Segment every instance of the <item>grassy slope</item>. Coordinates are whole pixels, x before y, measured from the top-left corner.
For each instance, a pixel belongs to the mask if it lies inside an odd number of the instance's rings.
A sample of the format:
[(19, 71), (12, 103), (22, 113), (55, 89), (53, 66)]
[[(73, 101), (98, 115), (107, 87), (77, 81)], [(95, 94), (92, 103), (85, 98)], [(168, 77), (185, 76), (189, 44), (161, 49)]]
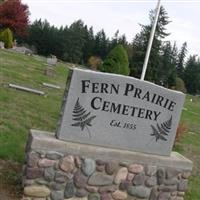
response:
[[(55, 129), (59, 114), (61, 101), (67, 75), (67, 69), (65, 64), (59, 64), (56, 68), (56, 76), (53, 78), (48, 77), (43, 74), (45, 67), (46, 60), (41, 57), (30, 57), (23, 55), (0, 50), (0, 109), (1, 113), (0, 124), (0, 158), (14, 160), (20, 162), (24, 161), (24, 148), (28, 132), (30, 128), (35, 128), (45, 130), (54, 131)], [(193, 175), (190, 180), (190, 186), (186, 200), (200, 200), (200, 117), (200, 98), (193, 98), (193, 102), (188, 101), (192, 96), (187, 96), (185, 107), (189, 110), (183, 111), (182, 120), (188, 125), (188, 132), (176, 146), (175, 149), (189, 158), (194, 161), (194, 166)], [(16, 83), (45, 91), (48, 95), (47, 97), (39, 96), (29, 93), (14, 90), (2, 86), (10, 83)], [(50, 89), (42, 86), (42, 82), (54, 83), (59, 85), (63, 88), (60, 90)]]
[[(190, 179), (189, 186), (189, 191), (188, 191), (186, 196), (186, 200), (200, 200), (200, 97), (196, 97), (190, 96), (188, 95), (184, 106), (187, 110), (183, 110), (181, 120), (186, 124), (188, 128), (188, 132), (184, 135), (180, 142), (176, 145), (175, 150), (176, 150), (184, 155), (188, 158), (193, 161), (194, 165), (192, 175)], [(191, 102), (190, 100), (192, 97), (193, 101)]]
[[(67, 66), (60, 63), (56, 67), (56, 76), (52, 78), (45, 75), (44, 74), (46, 59), (41, 57), (31, 57), (15, 53), (8, 52), (0, 50), (0, 108), (1, 112), (0, 125), (0, 157), (4, 159), (9, 159), (22, 162), (24, 159), (24, 148), (28, 132), (30, 128), (54, 131), (55, 129), (59, 114), (62, 97), (67, 75)], [(13, 83), (41, 90), (47, 93), (47, 97), (37, 95), (5, 87), (9, 83)], [(52, 83), (62, 86), (61, 90), (52, 89), (42, 86), (42, 82)]]

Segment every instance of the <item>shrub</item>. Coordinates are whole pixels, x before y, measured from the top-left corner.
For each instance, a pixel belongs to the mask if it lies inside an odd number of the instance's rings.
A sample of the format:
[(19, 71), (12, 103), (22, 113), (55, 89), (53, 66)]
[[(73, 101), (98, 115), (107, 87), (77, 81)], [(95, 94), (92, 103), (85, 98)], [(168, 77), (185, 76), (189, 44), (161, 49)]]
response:
[(180, 142), (180, 140), (187, 131), (187, 127), (185, 123), (184, 122), (180, 122), (179, 124), (176, 132), (175, 143)]
[(187, 92), (184, 81), (180, 78), (178, 77), (177, 76), (175, 86), (175, 90), (182, 91), (180, 92), (186, 93)]
[(120, 74), (125, 75), (129, 75), (130, 70), (129, 67), (128, 56), (126, 51), (123, 47), (122, 45), (117, 45), (115, 48), (110, 51), (105, 60), (103, 64), (100, 68), (100, 71), (105, 72)]
[(0, 31), (0, 41), (3, 41), (5, 44), (5, 48), (12, 48), (13, 46), (13, 35), (12, 31), (8, 28), (5, 29)]
[(92, 56), (88, 59), (88, 65), (92, 70), (96, 70), (101, 66), (102, 62), (101, 58), (100, 57)]

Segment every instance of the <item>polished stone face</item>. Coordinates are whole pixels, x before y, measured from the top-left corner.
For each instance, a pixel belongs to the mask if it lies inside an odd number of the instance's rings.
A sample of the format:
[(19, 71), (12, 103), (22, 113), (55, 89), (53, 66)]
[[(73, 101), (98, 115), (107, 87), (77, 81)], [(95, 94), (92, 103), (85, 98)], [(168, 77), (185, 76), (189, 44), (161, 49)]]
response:
[(62, 116), (57, 131), (57, 138), (69, 141), (115, 148), (154, 154), (165, 155), (170, 155), (174, 141), (175, 135), (184, 101), (185, 95), (179, 92), (174, 91), (161, 87), (149, 82), (119, 75), (96, 72), (78, 69), (74, 69), (70, 80), (70, 84), (68, 94), (65, 93), (62, 109)]

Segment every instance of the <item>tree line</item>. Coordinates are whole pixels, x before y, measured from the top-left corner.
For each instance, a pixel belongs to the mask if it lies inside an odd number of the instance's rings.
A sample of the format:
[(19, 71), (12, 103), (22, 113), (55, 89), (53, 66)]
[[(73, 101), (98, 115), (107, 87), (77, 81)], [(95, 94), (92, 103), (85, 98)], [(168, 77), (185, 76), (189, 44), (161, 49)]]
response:
[[(5, 33), (9, 32), (8, 28), (12, 31), (18, 43), (25, 44), (36, 51), (40, 55), (48, 56), (52, 54), (64, 61), (81, 64), (87, 66), (103, 71), (113, 72), (117, 73), (128, 74), (133, 77), (140, 78), (151, 29), (154, 20), (155, 10), (150, 11), (149, 16), (149, 24), (145, 25), (141, 25), (141, 31), (135, 35), (132, 42), (128, 42), (125, 35), (120, 35), (118, 30), (116, 31), (113, 37), (109, 38), (103, 29), (96, 33), (94, 33), (92, 26), (88, 27), (82, 20), (78, 20), (69, 25), (63, 26), (59, 28), (52, 25), (46, 20), (42, 21), (41, 19), (37, 20), (30, 24), (28, 24), (28, 16), (29, 14), (28, 7), (19, 0), (14, 1), (9, 0), (0, 5), (0, 41), (1, 39), (1, 33)], [(200, 94), (200, 57), (193, 55), (189, 56), (187, 50), (187, 42), (183, 43), (182, 47), (178, 48), (175, 42), (166, 41), (166, 37), (171, 34), (167, 32), (167, 26), (170, 22), (169, 16), (163, 6), (160, 13), (151, 52), (145, 79), (168, 88), (172, 88), (193, 94)], [(121, 69), (120, 62), (123, 66), (128, 65), (128, 69)], [(119, 68), (112, 71), (112, 70), (112, 64)], [(122, 47), (126, 52), (122, 51)], [(14, 6), (11, 4), (15, 2)], [(119, 62), (116, 60), (122, 60)]]

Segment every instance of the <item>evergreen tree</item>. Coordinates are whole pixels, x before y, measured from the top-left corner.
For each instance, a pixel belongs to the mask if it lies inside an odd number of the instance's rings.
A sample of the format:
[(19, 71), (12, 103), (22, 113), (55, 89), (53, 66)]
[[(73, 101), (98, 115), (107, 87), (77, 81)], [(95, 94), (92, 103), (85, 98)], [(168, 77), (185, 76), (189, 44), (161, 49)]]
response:
[(97, 33), (95, 37), (94, 55), (101, 57), (102, 59), (106, 59), (105, 58), (108, 52), (108, 44), (109, 42), (103, 29)]
[(28, 30), (29, 37), (28, 38), (28, 42), (30, 45), (34, 45), (36, 47), (37, 51), (38, 54), (47, 56), (48, 55), (54, 53), (52, 52), (51, 51), (49, 47), (50, 43), (49, 39), (50, 40), (51, 39), (49, 34), (50, 30), (50, 24), (46, 21), (47, 20), (43, 21), (40, 19), (35, 21), (34, 21), (32, 25), (31, 24)]
[(65, 46), (64, 40), (64, 36), (63, 31), (64, 33), (64, 29), (65, 28), (61, 27), (58, 29), (54, 27), (53, 32), (53, 38), (55, 42), (54, 44), (54, 48), (52, 49), (54, 56), (55, 54), (58, 58), (62, 59), (62, 57), (64, 53), (64, 44)]
[(196, 94), (200, 94), (200, 58), (196, 58), (198, 57), (195, 55), (191, 56), (190, 56), (186, 64), (186, 66), (184, 76), (184, 82), (185, 82), (188, 93), (195, 95)]
[[(65, 49), (64, 54), (65, 52), (65, 58), (63, 58), (67, 61), (75, 63), (83, 63), (83, 50), (86, 43), (87, 35), (87, 26), (85, 26), (82, 20), (78, 20), (71, 24), (69, 28), (67, 29), (66, 30), (66, 35), (67, 35), (65, 43)], [(67, 54), (67, 58), (66, 56)]]
[(178, 59), (178, 48), (176, 42), (174, 42), (172, 49), (172, 55), (173, 57), (174, 63), (177, 67)]
[(184, 74), (184, 60), (186, 56), (187, 52), (187, 44), (186, 42), (184, 43), (183, 44), (180, 51), (178, 55), (177, 72), (178, 76), (181, 78), (183, 78)]
[(3, 41), (5, 45), (5, 48), (12, 48), (13, 46), (13, 35), (12, 31), (8, 28), (1, 30), (0, 33), (0, 41)]
[(17, 39), (18, 43), (26, 43), (30, 46), (34, 46), (36, 49), (38, 54), (42, 55), (47, 56), (51, 54), (55, 55), (59, 58), (61, 58), (63, 54), (64, 49), (63, 44), (64, 46), (63, 32), (63, 28), (62, 26), (59, 30), (57, 27), (51, 26), (47, 20), (42, 21), (40, 18), (39, 20), (35, 20), (28, 28), (28, 37), (24, 38), (22, 38), (18, 37)]
[(65, 26), (62, 33), (63, 41), (63, 51), (62, 60), (67, 61), (69, 62), (68, 57), (69, 59), (68, 53), (70, 44), (69, 33), (70, 35), (68, 26)]
[[(159, 66), (160, 62), (160, 52), (162, 43), (162, 39), (163, 39), (170, 34), (166, 32), (166, 25), (170, 22), (167, 13), (163, 7), (161, 7), (160, 13), (155, 33), (154, 40), (153, 42), (150, 56), (147, 70), (146, 75), (146, 79), (153, 82), (159, 82), (159, 80), (157, 68)], [(154, 22), (155, 10), (154, 10), (150, 12), (150, 25), (141, 25), (141, 32), (136, 35), (133, 42), (133, 53), (131, 65), (131, 76), (137, 77), (138, 78), (140, 77), (142, 72), (142, 68), (146, 52), (149, 39), (150, 35), (151, 28)]]
[(90, 27), (89, 30), (85, 30), (87, 31), (86, 36), (86, 40), (85, 44), (83, 48), (83, 59), (84, 63), (87, 63), (89, 58), (93, 55), (95, 44), (94, 36), (93, 27)]
[(129, 43), (126, 38), (125, 34), (124, 34), (118, 38), (118, 44), (121, 44), (123, 46), (127, 53), (129, 62), (130, 64), (132, 60), (133, 51), (132, 44)]
[(175, 86), (176, 80), (176, 56), (177, 58), (176, 52), (176, 48), (175, 43), (173, 47), (172, 46), (170, 42), (165, 42), (167, 43), (164, 43), (161, 49), (160, 62), (160, 63), (157, 69), (157, 74), (158, 78), (157, 83), (158, 84), (162, 85), (168, 88)]
[(109, 51), (116, 47), (119, 43), (118, 44), (119, 36), (119, 30), (117, 30), (114, 35), (111, 39), (111, 41), (109, 43), (108, 49)]
[(125, 75), (129, 75), (129, 65), (127, 53), (123, 47), (122, 45), (117, 45), (114, 49), (110, 51), (103, 64), (100, 69), (101, 71), (106, 72), (120, 74)]
[(128, 44), (125, 34), (123, 34), (123, 35), (119, 37), (118, 42), (118, 44), (120, 44), (124, 46), (128, 46)]
[(110, 40), (112, 41), (108, 41), (108, 48), (109, 52), (111, 50), (119, 44), (120, 44), (125, 48), (129, 45), (126, 38), (125, 34), (121, 35), (120, 37), (119, 32), (119, 30), (117, 30), (114, 35), (114, 37)]

